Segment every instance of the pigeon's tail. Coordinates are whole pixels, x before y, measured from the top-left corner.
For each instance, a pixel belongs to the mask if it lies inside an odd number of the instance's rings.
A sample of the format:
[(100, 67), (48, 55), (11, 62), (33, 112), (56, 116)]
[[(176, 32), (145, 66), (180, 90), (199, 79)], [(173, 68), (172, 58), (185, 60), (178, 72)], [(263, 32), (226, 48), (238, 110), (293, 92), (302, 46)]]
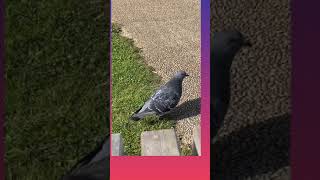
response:
[(129, 119), (134, 121), (138, 121), (142, 118), (139, 117), (135, 114), (133, 114)]
[(155, 114), (155, 112), (135, 112), (130, 118), (130, 120), (138, 121), (138, 120), (142, 119), (146, 116)]
[(129, 119), (130, 120), (137, 121), (143, 118), (139, 117), (139, 111), (143, 108), (141, 107), (135, 112), (134, 113)]
[(83, 175), (87, 173), (85, 172), (90, 172), (89, 167), (92, 167), (97, 169), (106, 168), (107, 168), (107, 166), (101, 165), (101, 167), (97, 167), (97, 162), (103, 162), (102, 160), (107, 161), (105, 160), (109, 161), (108, 158), (110, 158), (109, 145), (110, 147), (110, 135), (108, 135), (104, 140), (103, 142), (100, 142), (96, 148), (84, 157), (77, 162), (62, 178), (61, 180), (66, 180), (77, 179), (81, 179), (75, 177), (78, 177), (85, 176)]

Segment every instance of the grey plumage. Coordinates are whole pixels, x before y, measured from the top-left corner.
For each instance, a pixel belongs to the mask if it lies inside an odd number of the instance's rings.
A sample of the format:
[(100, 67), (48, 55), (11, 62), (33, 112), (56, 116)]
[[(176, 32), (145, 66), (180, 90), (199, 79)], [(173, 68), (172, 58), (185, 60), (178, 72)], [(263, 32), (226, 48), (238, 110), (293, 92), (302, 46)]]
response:
[(244, 46), (251, 46), (250, 42), (245, 40), (244, 36), (238, 31), (223, 31), (214, 33), (211, 39), (211, 44), (213, 45), (211, 49), (211, 74), (210, 72), (211, 80), (211, 116), (210, 120), (211, 138), (215, 137), (219, 129), (222, 125), (229, 106), (230, 96), (230, 72), (231, 66), (235, 56), (240, 49)]
[(186, 76), (190, 76), (184, 71), (178, 71), (167, 83), (162, 86), (152, 95), (150, 99), (146, 101), (144, 105), (140, 108), (132, 115), (130, 119), (135, 120), (139, 120), (149, 115), (155, 115), (162, 116), (166, 114), (178, 104), (180, 100), (182, 93), (182, 84), (183, 80)]

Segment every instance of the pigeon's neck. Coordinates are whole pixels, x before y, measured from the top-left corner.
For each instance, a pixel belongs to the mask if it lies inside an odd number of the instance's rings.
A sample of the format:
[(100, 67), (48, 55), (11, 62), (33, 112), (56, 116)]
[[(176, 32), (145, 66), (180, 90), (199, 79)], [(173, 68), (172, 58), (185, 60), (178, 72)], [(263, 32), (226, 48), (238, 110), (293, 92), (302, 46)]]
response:
[(178, 87), (178, 89), (182, 89), (179, 87), (182, 87), (182, 83), (183, 79), (175, 77), (173, 77), (169, 82), (168, 80), (167, 86), (172, 87)]

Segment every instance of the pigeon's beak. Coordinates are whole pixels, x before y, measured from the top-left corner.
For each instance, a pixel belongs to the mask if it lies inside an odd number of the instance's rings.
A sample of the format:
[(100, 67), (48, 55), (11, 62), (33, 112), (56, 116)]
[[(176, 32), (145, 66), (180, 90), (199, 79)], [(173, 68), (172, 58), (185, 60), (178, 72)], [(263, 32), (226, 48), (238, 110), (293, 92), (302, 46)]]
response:
[(190, 75), (188, 74), (185, 75), (186, 77)]

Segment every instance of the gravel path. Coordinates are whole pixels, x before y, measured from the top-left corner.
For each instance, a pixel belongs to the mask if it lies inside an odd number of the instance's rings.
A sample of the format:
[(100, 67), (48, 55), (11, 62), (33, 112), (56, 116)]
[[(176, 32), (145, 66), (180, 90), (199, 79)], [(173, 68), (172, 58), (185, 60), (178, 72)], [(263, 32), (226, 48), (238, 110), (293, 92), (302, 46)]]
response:
[(146, 63), (154, 68), (155, 73), (162, 77), (163, 82), (167, 81), (177, 70), (185, 70), (190, 76), (184, 80), (184, 92), (180, 104), (172, 114), (171, 117), (177, 120), (176, 127), (176, 131), (181, 143), (190, 145), (192, 141), (192, 129), (199, 124), (200, 102), (200, 11), (200, 1), (194, 0), (173, 0), (169, 1), (165, 0), (112, 0), (112, 21), (121, 25), (124, 35), (135, 40), (135, 45), (142, 49)]
[(219, 141), (213, 148), (213, 170), (217, 180), (248, 179), (279, 179), (290, 179), (289, 156), (289, 149), (290, 115), (291, 111), (290, 100), (290, 80), (291, 76), (290, 47), (290, 23), (289, 0), (237, 0), (221, 1), (211, 0), (211, 11), (212, 15), (211, 20), (211, 29), (214, 31), (225, 29), (238, 29), (250, 38), (254, 46), (249, 49), (245, 49), (238, 55), (232, 68), (232, 91), (231, 106), (226, 118), (226, 123), (219, 133)]

